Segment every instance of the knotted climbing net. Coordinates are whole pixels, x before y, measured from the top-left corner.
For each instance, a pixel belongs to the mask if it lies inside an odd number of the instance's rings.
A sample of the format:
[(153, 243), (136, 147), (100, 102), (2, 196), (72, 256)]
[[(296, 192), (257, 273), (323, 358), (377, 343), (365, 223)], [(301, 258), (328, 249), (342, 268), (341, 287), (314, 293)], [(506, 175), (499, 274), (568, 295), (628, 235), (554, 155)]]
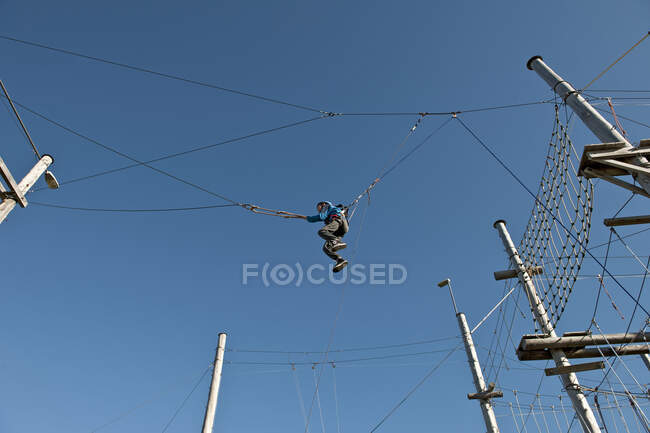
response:
[(592, 210), (593, 184), (589, 179), (577, 176), (579, 159), (568, 134), (567, 125), (561, 122), (557, 104), (555, 110), (555, 120), (544, 168), (534, 206), (519, 248), (520, 255), (527, 267), (543, 266), (543, 274), (533, 276), (538, 293), (551, 321), (555, 325), (560, 319), (564, 311), (576, 280), (584, 258), (589, 235)]

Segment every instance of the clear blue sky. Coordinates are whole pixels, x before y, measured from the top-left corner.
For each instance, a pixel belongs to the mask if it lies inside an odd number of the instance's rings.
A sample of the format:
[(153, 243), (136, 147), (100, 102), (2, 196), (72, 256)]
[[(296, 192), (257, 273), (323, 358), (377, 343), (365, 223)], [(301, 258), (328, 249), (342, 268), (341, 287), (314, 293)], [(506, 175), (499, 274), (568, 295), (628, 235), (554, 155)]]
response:
[[(160, 432), (214, 356), (217, 332), (229, 332), (229, 349), (317, 351), (326, 348), (341, 295), (341, 285), (265, 287), (259, 282), (241, 285), (242, 263), (327, 263), (314, 224), (255, 215), (238, 208), (149, 214), (83, 212), (33, 206), (16, 208), (2, 227), (3, 269), (0, 315), (0, 432), (89, 432), (144, 404), (100, 432)], [(366, 2), (125, 2), (0, 2), (1, 34), (333, 112), (438, 112), (546, 100), (552, 92), (524, 63), (537, 53), (576, 87), (584, 85), (648, 31), (648, 2), (474, 2), (388, 1)], [(513, 238), (519, 240), (532, 206), (531, 197), (454, 121), (374, 188), (361, 233), (358, 215), (347, 237), (351, 251), (358, 240), (354, 263), (401, 263), (408, 269), (408, 281), (402, 286), (348, 286), (333, 340), (333, 349), (397, 344), (458, 335), (448, 295), (433, 284), (451, 276), (459, 304), (475, 324), (499, 298), (503, 288), (490, 277), (507, 262), (492, 222), (507, 218)], [(0, 39), (1, 78), (17, 101), (76, 131), (139, 159), (150, 159), (314, 117), (313, 112), (171, 80)], [(161, 162), (155, 166), (234, 200), (311, 214), (317, 201), (349, 202), (373, 180), (418, 116), (345, 116), (326, 119)], [(294, 377), (288, 365), (225, 365), (215, 432), (304, 432), (296, 381), (307, 406), (314, 390), (311, 367), (299, 366)], [(336, 396), (342, 431), (369, 431), (441, 357), (442, 353), (353, 363), (323, 370), (320, 395), (326, 431), (336, 432)], [(225, 202), (141, 166), (114, 174), (29, 194), (29, 200), (75, 207), (106, 208), (156, 208), (206, 206)], [(483, 431), (478, 405), (464, 397), (473, 388), (462, 352), (457, 352), (378, 431)], [(462, 115), (464, 120), (535, 190), (542, 171), (553, 120), (552, 105)], [(22, 116), (40, 150), (55, 157), (54, 171), (61, 182), (130, 163), (21, 109)], [(592, 87), (596, 89), (650, 89), (647, 77), (650, 42), (646, 41)], [(18, 179), (31, 167), (35, 158), (8, 111), (0, 115), (1, 155)], [(586, 328), (598, 284), (587, 279), (578, 285), (560, 332)], [(620, 208), (628, 195), (608, 185), (597, 184), (592, 244), (608, 240), (600, 221)], [(182, 432), (200, 430), (209, 379), (204, 379), (167, 431)], [(448, 349), (455, 341), (390, 350), (330, 354), (334, 360)], [(316, 357), (227, 352), (230, 361), (303, 362)], [(511, 371), (502, 382), (535, 393), (540, 371)], [(403, 149), (409, 150), (447, 118), (427, 116)], [(606, 301), (602, 319), (612, 333), (626, 328)], [(648, 107), (621, 105), (617, 112), (648, 123)], [(578, 148), (597, 140), (577, 122), (571, 131)], [(633, 304), (614, 286), (609, 290), (628, 318)], [(627, 215), (647, 214), (647, 202), (637, 197), (626, 210)], [(475, 338), (487, 347), (496, 322), (488, 321)], [(649, 129), (625, 122), (633, 141), (650, 136)], [(530, 320), (520, 320), (512, 335), (534, 332)], [(646, 256), (648, 237), (639, 236), (630, 243)], [(322, 430), (317, 406), (310, 421), (310, 432)], [(548, 379), (543, 390), (560, 393), (559, 381)], [(639, 266), (620, 260), (624, 272), (640, 272)], [(639, 279), (629, 279), (630, 290), (638, 290)], [(585, 274), (599, 271), (586, 261)]]

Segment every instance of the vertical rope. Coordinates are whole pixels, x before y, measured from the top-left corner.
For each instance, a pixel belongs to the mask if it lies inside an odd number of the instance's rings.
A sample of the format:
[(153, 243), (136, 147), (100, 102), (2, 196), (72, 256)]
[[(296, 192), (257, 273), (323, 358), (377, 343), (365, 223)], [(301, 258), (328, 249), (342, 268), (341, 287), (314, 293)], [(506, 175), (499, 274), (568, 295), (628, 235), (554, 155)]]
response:
[(337, 431), (337, 433), (341, 433), (340, 421), (339, 410), (339, 404), (338, 399), (336, 374), (335, 371), (336, 366), (333, 361), (331, 364), (332, 367), (333, 385), (334, 396), (336, 413)]
[[(513, 390), (513, 394), (514, 394), (518, 409), (521, 418), (523, 432), (527, 432), (526, 425), (521, 408), (521, 407), (516, 390)], [(522, 430), (517, 430), (521, 433), (522, 431)]]
[(532, 402), (530, 405), (530, 411), (529, 413), (531, 414), (534, 421), (537, 427), (539, 433), (543, 433), (542, 432), (541, 428), (537, 420), (534, 409), (534, 405)]
[(550, 407), (552, 412), (558, 428), (558, 432), (561, 432), (562, 430), (555, 408), (555, 406), (551, 404)]
[(540, 408), (540, 413), (542, 414), (542, 418), (544, 422), (546, 429), (547, 433), (550, 433), (549, 427), (548, 425), (544, 411), (542, 407), (540, 397), (538, 393), (536, 396), (539, 408)]
[(325, 433), (325, 428), (323, 415), (320, 396), (320, 392), (318, 386), (318, 380), (316, 375), (315, 366), (313, 364), (312, 369), (313, 375), (316, 395), (316, 399), (320, 417), (320, 420), (322, 433)]
[(515, 426), (516, 431), (518, 432), (520, 431), (519, 426), (517, 422), (516, 416), (514, 412), (513, 406), (511, 402), (508, 402), (508, 405), (510, 409)]
[(617, 410), (618, 413), (621, 419), (626, 432), (630, 433), (629, 427), (628, 426), (617, 399), (610, 381), (607, 379), (608, 384), (613, 395), (613, 399), (615, 403)]
[(301, 412), (302, 414), (307, 431), (308, 433), (307, 422), (307, 418), (303, 397), (300, 388), (300, 384), (296, 372), (295, 364), (291, 364), (291, 369), (295, 384), (297, 393), (299, 400)]
[(594, 402), (601, 420), (603, 427), (604, 428), (606, 433), (609, 433), (605, 421), (598, 399), (598, 392), (597, 388), (595, 393), (594, 391)]
[(610, 417), (612, 421), (612, 425), (614, 426), (616, 433), (619, 433), (618, 427), (616, 421), (614, 412), (615, 406), (613, 406), (609, 399), (609, 395), (605, 393), (605, 397), (607, 401), (608, 406), (610, 409)]

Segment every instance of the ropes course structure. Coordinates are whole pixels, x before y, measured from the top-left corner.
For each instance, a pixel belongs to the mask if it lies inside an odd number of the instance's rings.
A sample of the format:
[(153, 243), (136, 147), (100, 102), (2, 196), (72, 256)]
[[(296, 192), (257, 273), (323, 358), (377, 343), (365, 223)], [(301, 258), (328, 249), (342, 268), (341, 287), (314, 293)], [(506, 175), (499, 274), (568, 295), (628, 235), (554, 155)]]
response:
[(527, 267), (532, 268), (546, 262), (543, 275), (533, 276), (542, 301), (554, 326), (558, 323), (566, 307), (587, 251), (585, 247), (588, 243), (593, 205), (593, 183), (588, 179), (577, 176), (579, 159), (567, 130), (567, 125), (560, 121), (559, 108), (556, 104), (554, 126), (548, 149), (544, 170), (540, 182), (536, 200), (519, 247), (520, 254)]

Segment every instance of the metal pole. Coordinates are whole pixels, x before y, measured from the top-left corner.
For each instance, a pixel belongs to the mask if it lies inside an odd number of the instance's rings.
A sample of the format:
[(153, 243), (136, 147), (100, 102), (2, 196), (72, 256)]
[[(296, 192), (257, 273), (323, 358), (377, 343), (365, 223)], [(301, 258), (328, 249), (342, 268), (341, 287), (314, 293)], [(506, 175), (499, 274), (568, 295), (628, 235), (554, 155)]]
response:
[[(543, 332), (551, 337), (557, 337), (554, 328), (547, 315), (546, 309), (536, 293), (536, 289), (518, 252), (506, 228), (504, 220), (498, 220), (493, 225), (497, 229), (513, 267), (517, 270), (519, 279), (526, 292), (532, 310), (536, 320)], [(571, 400), (578, 419), (585, 433), (601, 433), (600, 428), (588, 402), (581, 389), (575, 373), (567, 373), (559, 376)], [(550, 349), (551, 355), (557, 367), (563, 367), (571, 365), (562, 349)]]
[[(473, 376), (474, 383), (477, 393), (485, 392), (487, 390), (471, 334), (464, 313), (461, 312), (457, 314), (458, 324), (464, 343), (469, 365)], [(490, 399), (481, 399), (479, 400), (484, 420), (488, 433), (498, 433), (500, 432)]]
[[(621, 134), (590, 105), (579, 92), (563, 79), (544, 63), (541, 56), (535, 56), (527, 61), (527, 68), (536, 72), (562, 99), (580, 118), (585, 124), (603, 143), (612, 142), (622, 142), (626, 144), (625, 148), (630, 150), (634, 148), (622, 134)], [(643, 174), (632, 174), (646, 192), (650, 193), (650, 176)], [(638, 165), (649, 167), (650, 165), (645, 157), (635, 157), (635, 161)]]
[[(482, 372), (469, 327), (466, 320), (465, 314), (457, 311), (455, 300), (449, 279), (441, 281), (437, 286), (444, 287), (444, 285), (448, 285), (455, 313), (457, 318), (460, 331), (464, 344), (475, 387), (477, 393), (482, 393), (488, 391)], [(479, 400), (484, 420), (488, 433), (500, 433), (491, 402), (488, 398)]]
[(211, 385), (208, 398), (208, 404), (206, 408), (203, 425), (202, 433), (212, 433), (218, 397), (224, 356), (225, 346), (227, 334), (221, 332), (218, 336), (218, 345), (216, 351)]
[[(46, 170), (53, 163), (53, 158), (49, 155), (43, 155), (43, 156), (17, 186), (20, 193), (24, 196)], [(0, 204), (0, 222), (1, 224), (4, 220), (17, 204), (16, 200), (12, 198), (5, 198)]]

